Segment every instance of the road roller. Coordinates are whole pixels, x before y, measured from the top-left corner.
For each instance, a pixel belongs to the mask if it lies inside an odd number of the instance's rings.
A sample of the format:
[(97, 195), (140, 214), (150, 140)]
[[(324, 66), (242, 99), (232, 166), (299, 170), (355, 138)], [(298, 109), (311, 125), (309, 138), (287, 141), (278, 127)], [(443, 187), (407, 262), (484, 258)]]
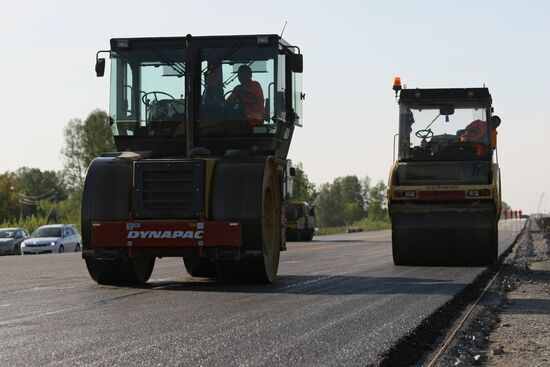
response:
[(501, 118), (493, 114), (492, 97), (487, 88), (402, 89), (400, 78), (395, 78), (393, 87), (399, 108), (399, 131), (394, 137), (394, 163), (390, 172), (387, 198), (392, 227), (392, 252), (394, 265), (451, 266), (487, 266), (495, 263), (498, 255), (498, 222), (501, 211), (501, 183), (496, 151), (497, 145), (496, 137)]
[(285, 211), (289, 165), (287, 156), (295, 127), (302, 126), (302, 82), (303, 60), (300, 48), (273, 34), (255, 35), (162, 37), (158, 38), (115, 38), (110, 40), (110, 49), (97, 51), (95, 69), (98, 78), (105, 74), (106, 60), (110, 62), (110, 97), (109, 120), (116, 146), (116, 152), (106, 152), (92, 161), (86, 173), (82, 204), (82, 255), (91, 278), (101, 284), (137, 284), (147, 282), (154, 268), (155, 259), (165, 257), (181, 257), (182, 265), (191, 276), (270, 283), (276, 278), (280, 252), (286, 249)]
[(288, 201), (286, 208), (286, 236), (288, 241), (311, 241), (314, 237), (317, 221), (315, 211), (315, 206), (308, 203), (302, 200), (293, 199)]

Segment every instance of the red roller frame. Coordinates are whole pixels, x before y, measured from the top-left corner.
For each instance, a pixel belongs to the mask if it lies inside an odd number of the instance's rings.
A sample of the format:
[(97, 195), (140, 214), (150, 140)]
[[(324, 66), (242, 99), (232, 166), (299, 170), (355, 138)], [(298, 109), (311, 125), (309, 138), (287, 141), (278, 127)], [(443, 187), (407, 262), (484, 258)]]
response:
[(238, 222), (229, 222), (207, 221), (202, 222), (182, 221), (152, 221), (102, 222), (93, 222), (91, 237), (93, 248), (118, 248), (122, 247), (139, 248), (179, 248), (186, 247), (190, 248), (197, 247), (202, 248), (211, 247), (242, 247), (242, 224)]

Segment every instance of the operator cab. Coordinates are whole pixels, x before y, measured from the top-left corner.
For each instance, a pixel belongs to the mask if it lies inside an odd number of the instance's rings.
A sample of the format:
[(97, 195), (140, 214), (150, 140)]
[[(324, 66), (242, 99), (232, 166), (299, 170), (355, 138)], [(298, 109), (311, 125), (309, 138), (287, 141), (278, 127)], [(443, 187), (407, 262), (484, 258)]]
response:
[[(110, 122), (118, 151), (149, 151), (152, 157), (186, 156), (200, 147), (203, 154), (220, 156), (237, 153), (246, 155), (275, 155), (281, 158), (286, 158), (294, 127), (302, 125), (302, 102), (304, 98), (301, 88), (302, 57), (298, 48), (289, 44), (277, 35), (188, 37), (119, 39), (112, 39), (109, 53), (111, 60)], [(97, 58), (96, 69), (98, 76), (102, 76), (105, 63), (104, 59)]]
[(407, 89), (401, 90), (399, 98), (399, 161), (438, 161), (491, 160), (494, 147), (492, 138), (493, 130), (501, 122), (497, 116), (492, 116), (491, 97), (487, 88), (471, 88), (469, 89)]

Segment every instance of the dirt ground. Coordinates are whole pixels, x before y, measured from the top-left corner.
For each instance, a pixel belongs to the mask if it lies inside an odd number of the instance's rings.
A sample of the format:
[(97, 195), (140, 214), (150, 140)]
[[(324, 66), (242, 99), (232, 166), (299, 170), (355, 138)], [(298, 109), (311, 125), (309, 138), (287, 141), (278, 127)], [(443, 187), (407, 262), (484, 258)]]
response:
[(512, 252), (505, 261), (503, 268), (459, 333), (455, 342), (451, 344), (444, 356), (438, 360), (437, 366), (524, 366), (550, 366), (550, 232), (542, 231), (538, 221), (530, 219)]

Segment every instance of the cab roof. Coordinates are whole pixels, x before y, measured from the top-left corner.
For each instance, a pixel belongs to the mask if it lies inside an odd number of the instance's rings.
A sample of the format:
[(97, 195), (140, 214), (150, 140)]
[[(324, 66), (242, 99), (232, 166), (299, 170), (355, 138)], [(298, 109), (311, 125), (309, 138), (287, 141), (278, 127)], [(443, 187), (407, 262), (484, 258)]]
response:
[(400, 91), (399, 102), (417, 102), (422, 103), (451, 101), (462, 102), (472, 102), (477, 101), (491, 104), (492, 100), (488, 88), (451, 88), (429, 89), (404, 89)]
[(122, 49), (131, 49), (134, 45), (138, 48), (144, 47), (173, 45), (179, 43), (185, 45), (188, 40), (193, 41), (205, 41), (209, 42), (214, 41), (243, 41), (268, 46), (272, 46), (277, 42), (286, 47), (294, 47), (286, 41), (276, 34), (264, 34), (242, 35), (222, 35), (200, 36), (193, 36), (189, 34), (184, 36), (159, 37), (113, 38), (110, 40), (111, 50)]

